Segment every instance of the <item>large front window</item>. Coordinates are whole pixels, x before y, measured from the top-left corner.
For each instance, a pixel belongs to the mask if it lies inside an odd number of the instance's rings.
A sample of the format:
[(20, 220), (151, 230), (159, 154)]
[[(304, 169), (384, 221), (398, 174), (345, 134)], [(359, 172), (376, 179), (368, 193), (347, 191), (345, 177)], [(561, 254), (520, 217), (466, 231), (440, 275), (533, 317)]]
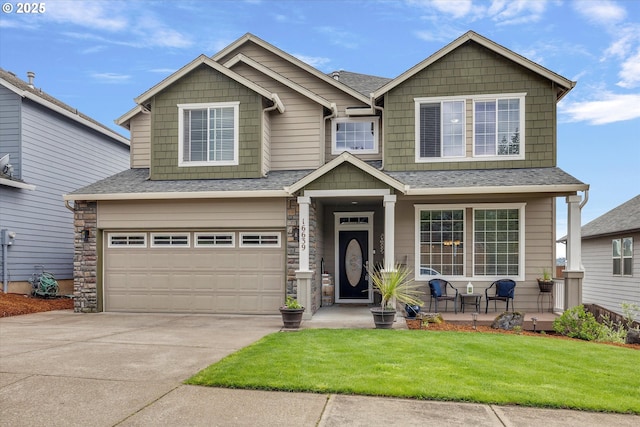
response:
[[(428, 280), (435, 275), (458, 278), (471, 277), (492, 280), (506, 277), (521, 280), (524, 274), (524, 204), (478, 204), (476, 205), (416, 205), (416, 277), (422, 280)], [(471, 259), (472, 263), (467, 264), (466, 259)], [(472, 268), (471, 273), (464, 267)]]
[(179, 105), (179, 126), (180, 166), (219, 165), (238, 165), (238, 103), (216, 103), (214, 104), (189, 104)]
[(520, 272), (520, 213), (518, 209), (474, 209), (474, 276), (518, 276)]
[(464, 274), (464, 221), (465, 213), (464, 209), (435, 209), (433, 210), (420, 210), (419, 215), (419, 276), (426, 276), (435, 275), (460, 276)]
[(378, 117), (370, 118), (334, 119), (332, 129), (332, 154), (339, 154), (345, 151), (362, 154), (378, 152)]

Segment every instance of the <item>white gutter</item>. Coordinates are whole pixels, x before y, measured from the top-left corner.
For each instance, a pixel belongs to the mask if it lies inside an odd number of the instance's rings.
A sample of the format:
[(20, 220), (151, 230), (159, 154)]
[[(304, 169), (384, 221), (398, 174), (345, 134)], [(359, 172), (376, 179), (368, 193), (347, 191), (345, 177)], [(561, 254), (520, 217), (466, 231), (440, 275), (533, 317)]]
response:
[(290, 194), (284, 190), (238, 191), (217, 191), (195, 192), (160, 192), (138, 193), (118, 193), (96, 194), (71, 194), (63, 195), (63, 200), (68, 201), (84, 200), (97, 201), (122, 200), (163, 200), (186, 199), (205, 199), (209, 198), (216, 199), (241, 198), (258, 198), (281, 197), (288, 197)]
[(370, 102), (371, 108), (375, 111), (381, 111), (380, 129), (381, 141), (380, 140), (381, 152), (381, 160), (382, 158), (381, 170), (384, 170), (385, 163), (385, 159), (384, 152), (385, 147), (384, 143), (385, 139), (384, 140), (385, 131), (383, 127), (384, 125), (384, 107), (379, 107), (375, 105), (375, 98), (373, 93), (370, 93)]
[(36, 189), (36, 185), (26, 183), (8, 179), (4, 178), (0, 178), (0, 185), (3, 185), (11, 187), (23, 189), (30, 190), (32, 191)]
[[(323, 117), (323, 129), (327, 128), (326, 127), (326, 121), (337, 117), (338, 115), (338, 111), (337, 104), (335, 103), (331, 103), (330, 105), (331, 113), (328, 115)], [(323, 149), (322, 148), (321, 153), (322, 158), (321, 160), (322, 164), (325, 164), (325, 150)]]
[(578, 191), (588, 191), (589, 186), (586, 184), (568, 184), (564, 185), (533, 185), (511, 186), (494, 186), (472, 187), (461, 187), (425, 188), (419, 188), (413, 189), (409, 186), (405, 187), (407, 196), (424, 195), (450, 195), (455, 194), (459, 195), (476, 194), (497, 194), (520, 193), (574, 193)]

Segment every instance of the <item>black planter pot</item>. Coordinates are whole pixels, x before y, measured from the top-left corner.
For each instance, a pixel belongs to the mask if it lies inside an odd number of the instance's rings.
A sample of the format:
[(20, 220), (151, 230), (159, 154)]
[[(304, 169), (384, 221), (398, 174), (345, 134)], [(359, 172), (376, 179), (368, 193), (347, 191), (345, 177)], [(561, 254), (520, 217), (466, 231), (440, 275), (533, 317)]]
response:
[(373, 316), (373, 318), (376, 329), (391, 329), (395, 320), (396, 310), (394, 309), (383, 309), (380, 307), (369, 308)]
[(406, 318), (411, 319), (415, 319), (418, 314), (419, 312), (420, 314), (420, 306), (416, 305), (412, 305), (406, 304), (405, 305)]
[(552, 291), (554, 283), (553, 280), (542, 280), (538, 279), (537, 281), (538, 283), (540, 292), (544, 293), (548, 293)]
[(288, 308), (279, 308), (282, 316), (284, 328), (289, 329), (296, 329), (300, 326), (302, 319), (303, 313), (305, 309), (303, 308), (298, 309)]

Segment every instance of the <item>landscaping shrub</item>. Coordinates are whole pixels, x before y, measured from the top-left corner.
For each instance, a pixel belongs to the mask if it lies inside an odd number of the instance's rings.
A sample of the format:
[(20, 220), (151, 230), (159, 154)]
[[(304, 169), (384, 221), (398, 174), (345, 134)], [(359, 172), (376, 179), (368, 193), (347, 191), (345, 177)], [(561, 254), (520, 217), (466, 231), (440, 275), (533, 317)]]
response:
[(563, 335), (574, 338), (590, 341), (597, 340), (604, 336), (603, 326), (597, 322), (593, 314), (586, 312), (583, 305), (578, 305), (566, 311), (559, 317), (554, 320), (553, 327), (554, 331)]

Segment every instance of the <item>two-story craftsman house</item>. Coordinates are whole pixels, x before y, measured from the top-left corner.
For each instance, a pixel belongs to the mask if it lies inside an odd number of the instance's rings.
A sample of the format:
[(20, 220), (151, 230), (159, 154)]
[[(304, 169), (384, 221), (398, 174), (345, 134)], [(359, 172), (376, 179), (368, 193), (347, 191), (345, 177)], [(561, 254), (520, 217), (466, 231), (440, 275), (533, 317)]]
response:
[(555, 264), (555, 198), (567, 197), (572, 243), (569, 270), (578, 270), (581, 192), (589, 186), (556, 167), (556, 105), (575, 83), (473, 32), (468, 32), (393, 80), (345, 72), (325, 74), (249, 33), (212, 57), (200, 56), (135, 99), (137, 106), (117, 121), (131, 131), (131, 169), (66, 195), (66, 200), (74, 202), (78, 237), (87, 232), (90, 238), (76, 247), (76, 310), (276, 314), (287, 293), (299, 297), (310, 317), (321, 305), (321, 271), (332, 275), (335, 283), (335, 300), (340, 303), (370, 303), (375, 300), (365, 269), (373, 264), (389, 269), (400, 262), (414, 270), (416, 280), (426, 284), (435, 272), (460, 287), (471, 281), (480, 291), (496, 279), (509, 277), (517, 281), (515, 309), (535, 311), (538, 292), (536, 277)]

